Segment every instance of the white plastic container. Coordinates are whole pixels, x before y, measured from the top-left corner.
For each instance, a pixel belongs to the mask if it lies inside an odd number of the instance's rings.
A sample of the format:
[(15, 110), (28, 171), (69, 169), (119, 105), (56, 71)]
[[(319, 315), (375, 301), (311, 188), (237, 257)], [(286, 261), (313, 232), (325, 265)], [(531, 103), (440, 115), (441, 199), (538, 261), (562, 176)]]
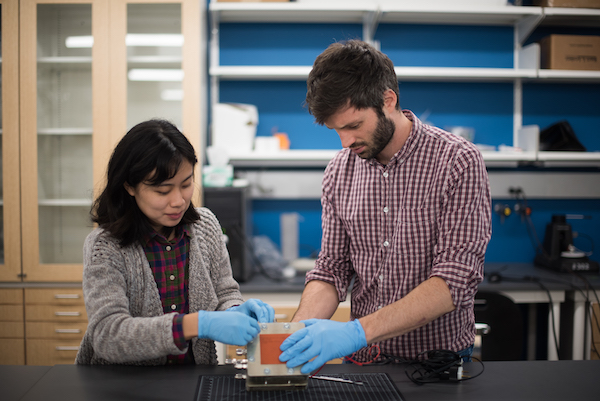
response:
[(258, 123), (258, 112), (256, 106), (247, 104), (231, 103), (220, 103), (213, 106), (213, 112), (211, 141), (211, 145), (220, 148), (226, 149), (230, 157), (237, 154), (246, 154), (252, 151)]

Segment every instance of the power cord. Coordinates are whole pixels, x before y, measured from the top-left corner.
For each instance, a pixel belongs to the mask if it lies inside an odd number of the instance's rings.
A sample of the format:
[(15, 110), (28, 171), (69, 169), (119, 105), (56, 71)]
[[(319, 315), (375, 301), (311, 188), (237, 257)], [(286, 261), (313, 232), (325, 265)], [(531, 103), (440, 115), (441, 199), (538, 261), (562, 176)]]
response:
[(372, 345), (369, 350), (370, 360), (365, 362), (358, 362), (348, 355), (344, 360), (360, 366), (369, 365), (408, 364), (405, 372), (408, 378), (416, 384), (420, 385), (442, 381), (459, 382), (473, 379), (481, 375), (485, 368), (483, 363), (480, 359), (471, 356), (470, 358), (478, 362), (481, 366), (481, 370), (477, 374), (470, 376), (464, 374), (469, 372), (463, 370), (463, 358), (459, 353), (448, 350), (435, 350), (425, 351), (417, 355), (416, 359), (407, 359), (381, 353), (378, 345)]
[[(408, 378), (416, 384), (421, 385), (443, 381), (456, 382), (460, 382), (473, 379), (481, 375), (485, 368), (483, 362), (477, 358), (470, 357), (481, 364), (481, 371), (471, 377), (464, 374), (462, 356), (454, 351), (444, 350), (432, 350), (420, 353), (415, 360), (409, 363), (409, 366), (405, 372)], [(422, 359), (425, 355), (426, 359)], [(411, 372), (408, 371), (412, 368)]]

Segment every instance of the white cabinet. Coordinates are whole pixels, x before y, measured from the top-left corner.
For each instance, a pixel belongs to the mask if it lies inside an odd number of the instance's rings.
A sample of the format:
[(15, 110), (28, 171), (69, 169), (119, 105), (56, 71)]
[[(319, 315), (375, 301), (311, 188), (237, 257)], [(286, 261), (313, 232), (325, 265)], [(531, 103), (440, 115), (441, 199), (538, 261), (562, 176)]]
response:
[[(242, 80), (251, 81), (305, 81), (312, 65), (220, 65), (220, 25), (228, 23), (348, 23), (362, 25), (362, 39), (373, 42), (379, 24), (465, 25), (486, 27), (495, 25), (513, 28), (513, 65), (509, 68), (436, 67), (406, 66), (396, 64), (396, 72), (400, 82), (501, 82), (513, 85), (513, 142), (507, 144), (520, 148), (524, 151), (509, 152), (485, 151), (483, 155), (487, 165), (554, 160), (587, 165), (600, 165), (600, 152), (538, 152), (536, 127), (523, 127), (523, 83), (542, 82), (571, 83), (575, 84), (600, 83), (600, 71), (567, 71), (545, 70), (539, 68), (539, 45), (522, 46), (537, 27), (544, 24), (600, 27), (600, 10), (505, 6), (458, 6), (454, 4), (440, 5), (435, 8), (427, 8), (417, 2), (336, 2), (332, 1), (276, 3), (219, 2), (213, 0), (209, 5), (211, 20), (210, 56), (209, 73), (211, 80), (211, 105), (219, 102), (220, 83), (224, 81)], [(253, 153), (232, 155), (232, 163), (236, 166), (250, 166), (265, 165), (279, 166), (325, 165), (333, 151), (322, 151), (295, 150), (271, 154), (257, 154)]]

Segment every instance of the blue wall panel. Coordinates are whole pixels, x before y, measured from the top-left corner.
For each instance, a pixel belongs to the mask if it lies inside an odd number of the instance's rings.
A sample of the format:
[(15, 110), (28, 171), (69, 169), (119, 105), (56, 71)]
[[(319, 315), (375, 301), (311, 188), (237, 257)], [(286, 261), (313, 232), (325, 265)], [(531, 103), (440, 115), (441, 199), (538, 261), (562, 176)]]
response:
[(362, 36), (362, 26), (358, 24), (303, 24), (289, 23), (255, 24), (234, 23), (220, 25), (220, 65), (312, 65), (316, 57), (330, 44), (336, 41), (359, 38)]
[(561, 120), (567, 120), (572, 127), (577, 137), (588, 151), (600, 151), (600, 84), (554, 84), (532, 83), (524, 85), (523, 108), (523, 124), (538, 124), (541, 130)]
[[(583, 215), (589, 218), (568, 220), (574, 231), (580, 235), (574, 241), (575, 246), (586, 252), (596, 249), (592, 259), (600, 262), (600, 199), (591, 200), (529, 200), (528, 204), (532, 209), (531, 226), (518, 215), (514, 214), (504, 219), (494, 213), (492, 217), (492, 238), (487, 249), (486, 262), (510, 263), (532, 263), (535, 256), (536, 234), (539, 241), (543, 241), (545, 228), (551, 220), (553, 214), (564, 214)], [(280, 214), (296, 212), (300, 215), (299, 230), (300, 257), (314, 256), (314, 252), (320, 248), (321, 232), (321, 208), (319, 200), (293, 201), (255, 200), (253, 204), (254, 211), (253, 215), (254, 235), (268, 235), (274, 243), (280, 246)], [(508, 204), (512, 209), (515, 203), (514, 199), (494, 199), (493, 203)]]
[[(443, 26), (411, 24), (380, 24), (374, 38), (380, 42), (382, 50), (399, 66), (421, 66), (513, 68), (513, 27)], [(400, 104), (437, 126), (465, 125), (475, 127), (475, 142), (493, 145), (512, 144), (513, 110), (513, 83), (404, 82), (400, 77)], [(315, 58), (332, 42), (361, 37), (363, 28), (358, 24), (220, 24), (220, 65), (312, 65)], [(269, 135), (276, 130), (289, 134), (292, 149), (340, 149), (337, 133), (316, 125), (303, 105), (306, 90), (304, 81), (222, 81), (220, 85), (220, 101), (256, 104), (259, 111), (258, 135)], [(600, 84), (562, 84), (524, 81), (523, 86), (523, 125), (536, 124), (543, 128), (562, 119), (568, 119), (582, 143), (591, 151), (600, 151)], [(253, 200), (254, 234), (268, 235), (276, 244), (280, 243), (279, 218), (281, 213), (297, 212), (299, 216), (300, 256), (309, 256), (320, 247), (321, 234), (320, 215), (321, 208), (318, 200), (295, 201), (287, 200)], [(583, 250), (592, 250), (592, 243), (600, 244), (600, 200), (529, 200), (533, 211), (531, 218), (539, 239), (543, 239), (545, 226), (554, 214), (585, 214), (593, 219), (571, 221), (574, 230), (584, 234), (576, 240), (576, 245)], [(531, 262), (536, 254), (525, 224), (516, 214), (502, 221), (498, 215), (493, 215), (493, 237), (488, 248), (487, 260), (491, 262)], [(536, 41), (550, 33), (575, 34), (599, 34), (598, 29), (581, 29), (540, 27), (525, 44)], [(493, 200), (513, 205), (514, 200)]]
[(393, 61), (396, 66), (458, 67), (513, 68), (513, 29), (509, 27), (492, 26), (488, 27), (474, 26), (417, 25), (407, 24), (379, 24), (375, 38), (380, 42), (382, 51)]

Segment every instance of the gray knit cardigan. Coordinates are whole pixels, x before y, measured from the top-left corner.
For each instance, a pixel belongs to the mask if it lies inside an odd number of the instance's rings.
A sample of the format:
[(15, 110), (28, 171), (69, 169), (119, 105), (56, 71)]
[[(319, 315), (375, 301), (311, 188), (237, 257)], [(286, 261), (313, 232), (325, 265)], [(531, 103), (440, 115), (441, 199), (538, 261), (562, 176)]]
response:
[[(175, 313), (164, 313), (156, 283), (142, 247), (138, 244), (121, 247), (116, 239), (103, 229), (97, 228), (86, 238), (84, 249), (83, 291), (88, 319), (88, 326), (75, 361), (78, 364), (164, 365), (168, 354), (184, 354), (188, 349), (181, 350), (175, 345), (172, 332), (172, 323)], [(191, 313), (200, 310), (221, 311), (243, 302), (239, 286), (232, 276), (230, 262), (220, 226), (214, 214), (205, 208), (197, 208), (201, 218), (192, 225), (189, 254), (189, 308)], [(195, 364), (217, 364), (214, 341), (193, 339), (192, 344)]]

